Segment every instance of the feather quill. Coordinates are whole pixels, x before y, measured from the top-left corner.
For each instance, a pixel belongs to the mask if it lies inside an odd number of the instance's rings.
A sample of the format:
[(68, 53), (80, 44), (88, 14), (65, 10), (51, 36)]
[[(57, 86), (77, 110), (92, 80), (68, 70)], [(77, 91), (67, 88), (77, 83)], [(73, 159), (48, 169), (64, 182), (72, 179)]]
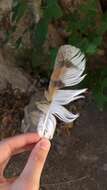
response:
[(68, 111), (64, 106), (75, 100), (85, 97), (82, 95), (80, 95), (86, 91), (86, 89), (78, 90), (63, 89), (66, 87), (68, 87), (76, 85), (82, 81), (85, 77), (87, 75), (82, 75), (85, 69), (85, 62), (86, 64), (85, 56), (80, 50), (80, 49), (70, 45), (64, 45), (60, 47), (57, 55), (53, 72), (51, 76), (49, 87), (47, 91), (45, 92), (45, 96), (47, 101), (43, 104), (41, 104), (41, 103), (37, 105), (38, 109), (42, 112), (42, 115), (38, 124), (37, 129), (38, 134), (42, 137), (49, 138), (47, 139), (52, 139), (53, 137), (56, 126), (56, 117), (63, 121), (63, 122), (68, 123), (72, 122), (79, 117), (79, 114), (74, 114)]

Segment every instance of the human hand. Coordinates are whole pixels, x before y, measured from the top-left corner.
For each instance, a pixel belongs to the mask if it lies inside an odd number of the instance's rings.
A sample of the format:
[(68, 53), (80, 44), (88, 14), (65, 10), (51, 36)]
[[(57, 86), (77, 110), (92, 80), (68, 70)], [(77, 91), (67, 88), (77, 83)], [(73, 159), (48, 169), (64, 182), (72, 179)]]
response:
[[(50, 143), (49, 141), (45, 139), (41, 139), (38, 135), (33, 133), (28, 133), (30, 134), (25, 134), (10, 138), (7, 139), (0, 142), (0, 190), (20, 190), (18, 189), (25, 190), (39, 190), (39, 186), (41, 174), (44, 164), (50, 148)], [(27, 163), (24, 169), (21, 174), (18, 178), (14, 178), (9, 180), (4, 178), (3, 175), (4, 170), (8, 162), (12, 155), (22, 152), (32, 144), (35, 145), (31, 153)]]

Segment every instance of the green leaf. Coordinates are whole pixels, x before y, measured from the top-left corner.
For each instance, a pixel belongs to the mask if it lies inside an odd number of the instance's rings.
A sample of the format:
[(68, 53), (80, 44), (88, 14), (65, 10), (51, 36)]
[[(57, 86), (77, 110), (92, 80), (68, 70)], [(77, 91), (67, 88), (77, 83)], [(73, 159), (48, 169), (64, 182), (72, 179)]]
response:
[(44, 17), (49, 21), (53, 19), (56, 19), (62, 16), (63, 14), (61, 9), (59, 5), (58, 6), (58, 1), (56, 0), (47, 0), (47, 6), (44, 11)]
[(50, 58), (52, 63), (54, 64), (55, 63), (56, 55), (57, 57), (58, 48), (52, 48), (50, 51)]
[(104, 103), (105, 101), (104, 100), (104, 96), (99, 92), (95, 93), (94, 92), (95, 101), (97, 105), (100, 110), (103, 110)]
[[(93, 90), (93, 94), (95, 98), (96, 103), (101, 110), (103, 110), (104, 106), (107, 102), (107, 73), (106, 71), (106, 76), (105, 78), (102, 74), (98, 80), (98, 76), (97, 78), (96, 85)], [(106, 91), (106, 94), (103, 92)]]
[(102, 21), (98, 29), (97, 30), (99, 35), (103, 35), (107, 30), (107, 15), (105, 16), (106, 18), (104, 18), (103, 16)]
[[(103, 94), (105, 89), (106, 89), (106, 94), (107, 92), (107, 78), (104, 78), (103, 82), (102, 80), (102, 88)], [(106, 102), (107, 100), (107, 93), (106, 95)]]
[(15, 0), (13, 6), (12, 14), (13, 12), (12, 17), (12, 21), (15, 21), (17, 23), (22, 17), (25, 13), (25, 12), (27, 9), (27, 2), (25, 0), (21, 0), (17, 1)]
[(42, 46), (42, 45), (44, 42), (46, 38), (48, 31), (48, 27), (49, 21), (53, 20), (51, 19), (56, 19), (60, 17), (61, 15), (62, 17), (62, 13), (61, 9), (58, 4), (57, 0), (51, 1), (53, 0), (48, 0), (47, 3), (47, 5), (44, 10), (44, 16), (40, 21), (36, 27), (35, 29), (35, 33), (36, 45), (41, 46)]
[(75, 46), (80, 47), (80, 46), (82, 39), (79, 33), (78, 32), (75, 32), (71, 33), (71, 34), (68, 41), (69, 43), (70, 44)]
[(89, 44), (88, 45), (88, 46), (86, 50), (86, 53), (89, 54), (95, 54), (97, 52), (97, 48), (96, 44), (92, 43), (91, 43)]
[(80, 11), (85, 13), (89, 13), (89, 11), (91, 16), (92, 11), (94, 14), (97, 10), (97, 0), (87, 0), (86, 2), (80, 5)]
[(46, 38), (46, 36), (48, 32), (48, 21), (45, 19), (41, 19), (37, 26), (36, 26), (35, 30), (35, 34), (36, 44), (37, 46), (41, 46), (45, 40)]

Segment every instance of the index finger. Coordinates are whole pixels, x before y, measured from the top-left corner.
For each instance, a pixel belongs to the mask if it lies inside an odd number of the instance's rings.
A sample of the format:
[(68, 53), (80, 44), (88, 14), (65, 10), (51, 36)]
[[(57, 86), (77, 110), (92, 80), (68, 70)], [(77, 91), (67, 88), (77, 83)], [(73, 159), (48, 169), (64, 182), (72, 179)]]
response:
[(18, 150), (23, 148), (24, 146), (29, 145), (35, 143), (37, 143), (40, 139), (40, 137), (35, 133), (29, 133), (20, 135), (10, 138), (9, 138), (5, 140), (1, 141), (0, 146), (0, 161), (1, 163), (4, 159), (5, 160), (13, 154), (13, 153), (18, 151)]

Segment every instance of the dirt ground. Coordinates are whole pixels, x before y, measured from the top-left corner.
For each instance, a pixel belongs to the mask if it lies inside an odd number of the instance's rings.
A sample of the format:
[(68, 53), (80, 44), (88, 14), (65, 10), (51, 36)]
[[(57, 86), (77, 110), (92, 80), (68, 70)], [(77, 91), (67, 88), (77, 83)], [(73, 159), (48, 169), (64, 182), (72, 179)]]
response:
[[(41, 190), (99, 190), (107, 190), (107, 111), (99, 111), (91, 98), (88, 98), (83, 106), (80, 117), (76, 123), (76, 127), (72, 129), (69, 135), (65, 135), (65, 133), (57, 132), (52, 143), (52, 147), (47, 160), (42, 177), (41, 182)], [(14, 157), (9, 164), (4, 174), (9, 177), (14, 175), (18, 175), (24, 166), (28, 157), (28, 153), (24, 153)]]

